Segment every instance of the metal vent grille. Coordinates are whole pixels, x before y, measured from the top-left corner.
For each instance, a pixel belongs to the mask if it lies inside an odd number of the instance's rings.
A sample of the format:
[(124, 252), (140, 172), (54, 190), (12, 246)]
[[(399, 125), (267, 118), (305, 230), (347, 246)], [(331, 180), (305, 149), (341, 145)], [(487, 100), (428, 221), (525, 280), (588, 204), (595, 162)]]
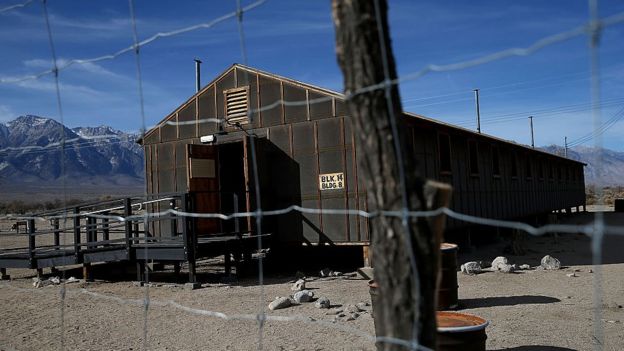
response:
[(243, 87), (224, 91), (225, 96), (226, 118), (229, 124), (236, 124), (234, 123), (246, 124), (249, 122), (248, 117), (248, 87)]

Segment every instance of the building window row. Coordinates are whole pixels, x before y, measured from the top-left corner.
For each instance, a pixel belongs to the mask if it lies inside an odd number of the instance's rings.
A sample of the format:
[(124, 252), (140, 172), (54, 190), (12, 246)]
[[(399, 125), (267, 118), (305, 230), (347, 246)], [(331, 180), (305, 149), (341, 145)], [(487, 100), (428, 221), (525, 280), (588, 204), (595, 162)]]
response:
[[(529, 155), (528, 153), (521, 158), (523, 162), (520, 162), (519, 156), (517, 152), (513, 151), (507, 154), (510, 163), (509, 174), (512, 179), (517, 179), (523, 175), (526, 180), (531, 181), (535, 178), (539, 181), (543, 181), (547, 179), (550, 181), (556, 180), (560, 182), (577, 182), (583, 179), (582, 168), (568, 166), (562, 163), (551, 160), (546, 157), (537, 157)], [(450, 135), (439, 132), (438, 137), (439, 171), (443, 175), (447, 175), (452, 173), (452, 152)], [(479, 143), (475, 140), (468, 140), (467, 145), (467, 168), (470, 176), (475, 177), (480, 175), (479, 155), (484, 155), (483, 150), (479, 151)], [(501, 152), (498, 145), (492, 144), (490, 148), (492, 176), (495, 178), (500, 178), (502, 174), (501, 159)]]

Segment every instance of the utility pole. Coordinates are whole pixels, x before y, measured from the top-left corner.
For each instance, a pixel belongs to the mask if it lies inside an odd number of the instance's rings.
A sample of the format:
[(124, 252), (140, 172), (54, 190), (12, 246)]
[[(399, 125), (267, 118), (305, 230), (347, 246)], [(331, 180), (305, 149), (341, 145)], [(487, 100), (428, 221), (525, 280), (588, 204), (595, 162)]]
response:
[(197, 58), (194, 59), (195, 63), (196, 82), (196, 93), (200, 91), (201, 87), (201, 83), (200, 74), (201, 76), (200, 67), (202, 61)]
[(478, 133), (481, 133), (480, 122), (480, 113), (479, 94), (479, 89), (475, 89), (473, 90), (475, 93), (476, 110), (477, 120), (477, 129)]
[(568, 158), (567, 157), (568, 149), (567, 140), (567, 136), (565, 136), (564, 139), (564, 157)]
[(530, 123), (531, 139), (531, 145), (534, 149), (535, 148), (534, 141), (534, 135), (533, 120), (533, 116), (529, 116)]

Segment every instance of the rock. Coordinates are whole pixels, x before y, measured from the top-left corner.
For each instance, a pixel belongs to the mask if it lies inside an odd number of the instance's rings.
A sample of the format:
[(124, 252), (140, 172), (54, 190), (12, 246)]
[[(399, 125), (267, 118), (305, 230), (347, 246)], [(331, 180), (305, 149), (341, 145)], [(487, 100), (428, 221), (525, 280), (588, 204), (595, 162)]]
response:
[(568, 277), (578, 277), (575, 272), (571, 273), (565, 275)]
[(305, 280), (301, 279), (299, 279), (292, 285), (291, 290), (292, 291), (300, 291), (305, 290)]
[(481, 273), (482, 269), (482, 268), (478, 262), (472, 261), (464, 264), (462, 264), (460, 268), (462, 273), (469, 275), (475, 275)]
[(344, 274), (341, 272), (335, 271), (337, 272), (332, 272), (331, 275), (336, 277), (341, 276)]
[(346, 319), (346, 321), (352, 321), (358, 318), (359, 316), (359, 314), (357, 313), (351, 313)]
[(500, 270), (500, 268), (498, 267), (505, 265), (509, 265), (508, 259), (506, 257), (502, 256), (498, 256), (493, 260), (491, 264), (491, 268), (494, 270)]
[(58, 277), (53, 277), (49, 278), (50, 283), (56, 285), (60, 284), (61, 282), (60, 278)]
[(314, 296), (314, 293), (308, 290), (301, 290), (303, 291), (299, 291), (293, 295), (293, 298), (297, 303), (310, 302)]
[(291, 298), (287, 297), (278, 297), (273, 301), (268, 306), (270, 310), (274, 310), (286, 308), (291, 306), (292, 302)]
[(330, 301), (329, 299), (325, 297), (322, 297), (318, 299), (315, 304), (315, 307), (320, 308), (330, 309)]
[(589, 268), (588, 273), (593, 273), (593, 271), (594, 270), (590, 269)]
[(66, 281), (66, 283), (73, 283), (80, 282), (80, 279), (78, 279), (72, 276), (73, 277), (69, 277)]
[(344, 307), (344, 311), (350, 313), (358, 313), (364, 311), (364, 310), (357, 306), (352, 304), (349, 304)]
[(523, 264), (519, 266), (519, 269), (522, 270), (530, 270), (531, 268), (531, 266), (527, 264)]
[(329, 268), (325, 268), (320, 271), (320, 276), (323, 277), (327, 277), (331, 276), (333, 272)]
[(547, 255), (542, 258), (541, 263), (541, 267), (546, 270), (556, 270), (560, 269), (561, 265), (560, 261), (557, 259), (549, 255)]
[(497, 271), (503, 273), (513, 273), (517, 269), (516, 265), (504, 264), (498, 264)]
[(360, 302), (362, 303), (357, 303), (356, 306), (360, 311), (366, 311), (370, 305), (370, 303), (366, 302)]

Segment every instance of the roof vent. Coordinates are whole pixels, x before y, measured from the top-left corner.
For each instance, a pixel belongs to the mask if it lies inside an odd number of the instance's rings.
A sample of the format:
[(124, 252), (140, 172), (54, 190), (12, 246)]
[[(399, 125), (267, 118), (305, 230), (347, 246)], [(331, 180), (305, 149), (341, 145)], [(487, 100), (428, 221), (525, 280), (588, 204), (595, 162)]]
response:
[(224, 91), (225, 99), (225, 110), (226, 120), (228, 124), (246, 124), (249, 122), (248, 117), (248, 87), (239, 88), (231, 89)]

